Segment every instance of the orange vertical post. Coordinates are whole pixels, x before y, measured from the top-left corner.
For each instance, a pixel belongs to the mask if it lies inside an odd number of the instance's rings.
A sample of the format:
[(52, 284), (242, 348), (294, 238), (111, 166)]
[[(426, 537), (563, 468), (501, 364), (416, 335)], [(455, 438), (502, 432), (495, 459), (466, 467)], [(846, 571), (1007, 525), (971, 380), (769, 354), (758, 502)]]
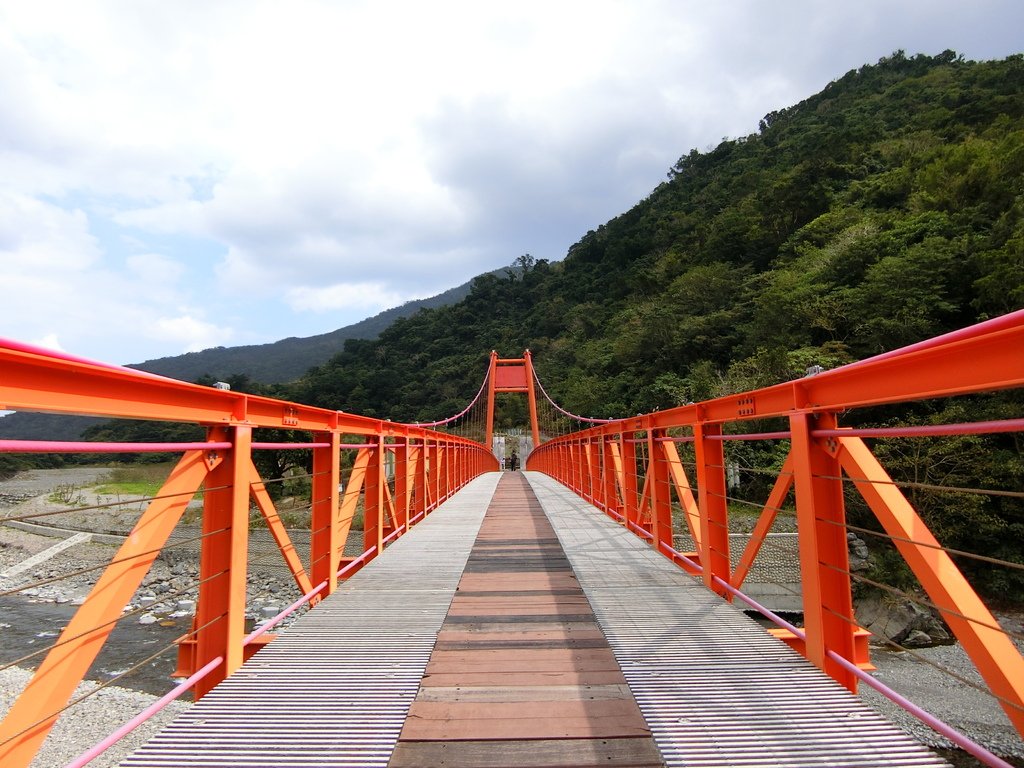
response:
[(606, 436), (602, 440), (602, 470), (603, 476), (602, 480), (604, 508), (606, 513), (619, 512), (618, 477), (620, 461), (619, 461), (614, 437)]
[(826, 652), (830, 650), (856, 664), (854, 631), (858, 628), (853, 613), (841, 470), (834, 439), (830, 438), (825, 442), (812, 438), (811, 431), (816, 428), (835, 429), (835, 417), (827, 414), (816, 418), (808, 413), (797, 413), (790, 416), (792, 447), (791, 453), (794, 475), (807, 657), (813, 663), (853, 692), (857, 691), (857, 678), (827, 657)]
[(496, 389), (496, 371), (498, 355), (496, 351), (492, 350), (489, 363), (487, 384), (488, 388), (486, 425), (485, 446), (488, 450), (493, 450), (493, 429)]
[(721, 435), (721, 425), (696, 422), (694, 426), (698, 504), (700, 511), (700, 562), (704, 569), (702, 574), (705, 585), (724, 596), (728, 596), (724, 589), (713, 581), (716, 576), (729, 583), (730, 578), (730, 567), (727, 491), (724, 461), (724, 450), (722, 441), (713, 439)]
[[(203, 517), (203, 538), (200, 554), (200, 585), (194, 621), (195, 668), (200, 668), (220, 655), (225, 662), (197, 684), (194, 690), (197, 700), (242, 665), (244, 651), (250, 483), (252, 428), (245, 425), (229, 428), (227, 436), (233, 446), (222, 463), (207, 475)], [(209, 440), (224, 439), (219, 428), (210, 430)]]
[(329, 594), (335, 590), (343, 544), (340, 540), (339, 514), (340, 456), (340, 433), (318, 433), (315, 442), (327, 442), (328, 447), (313, 448), (313, 464), (310, 549), (311, 579), (314, 586), (326, 580), (328, 584), (327, 590), (320, 595)]
[(585, 471), (584, 498), (588, 501), (592, 503), (596, 502), (595, 481), (595, 446), (592, 438), (588, 436), (584, 440), (583, 446), (585, 461)]
[(424, 459), (425, 449), (423, 441), (419, 443), (410, 445), (409, 454), (410, 473), (412, 486), (411, 490), (410, 519), (415, 519), (426, 509), (425, 498), (425, 463)]
[(403, 436), (402, 443), (394, 448), (395, 484), (395, 496), (394, 501), (397, 526), (407, 528), (410, 517), (411, 497), (413, 482), (411, 475), (412, 464), (410, 458), (409, 437)]

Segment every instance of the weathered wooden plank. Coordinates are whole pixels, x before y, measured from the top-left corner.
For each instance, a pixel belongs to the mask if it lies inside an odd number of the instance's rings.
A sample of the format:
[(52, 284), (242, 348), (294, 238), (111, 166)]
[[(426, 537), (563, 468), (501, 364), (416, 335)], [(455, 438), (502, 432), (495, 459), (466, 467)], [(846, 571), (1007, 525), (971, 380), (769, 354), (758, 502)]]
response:
[(621, 768), (627, 766), (635, 768), (650, 768), (664, 766), (658, 751), (650, 738), (598, 739), (508, 741), (499, 740), (448, 742), (399, 742), (389, 765), (393, 768), (433, 768), (437, 766), (448, 768), (521, 768), (528, 765), (537, 768)]
[(401, 740), (453, 740), (593, 738), (607, 739), (649, 736), (650, 731), (634, 701), (600, 699), (587, 701), (461, 702), (439, 702), (417, 701), (411, 708), (401, 735)]
[(474, 687), (466, 686), (421, 688), (417, 697), (417, 701), (490, 702), (547, 701), (578, 700), (582, 697), (590, 699), (631, 699), (633, 695), (626, 684), (612, 685), (547, 685), (507, 686), (496, 688), (492, 686)]

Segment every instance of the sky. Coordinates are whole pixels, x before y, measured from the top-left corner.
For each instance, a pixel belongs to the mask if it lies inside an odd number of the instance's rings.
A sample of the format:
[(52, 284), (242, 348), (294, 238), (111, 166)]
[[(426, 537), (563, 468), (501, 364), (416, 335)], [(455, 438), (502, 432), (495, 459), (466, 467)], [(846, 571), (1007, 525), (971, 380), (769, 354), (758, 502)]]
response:
[(526, 254), (559, 261), (577, 240), (651, 193), (681, 155), (755, 132), (761, 116), (807, 98), (848, 71), (900, 50), (933, 55), (950, 48), (975, 61), (1024, 52), (1024, 4), (1017, 0), (860, 0), (856, 3), (737, 0), (520, 0), (516, 3), (211, 0), (0, 0), (0, 336), (110, 363), (130, 363), (212, 347), (252, 344), (328, 332), (415, 298), (431, 296)]

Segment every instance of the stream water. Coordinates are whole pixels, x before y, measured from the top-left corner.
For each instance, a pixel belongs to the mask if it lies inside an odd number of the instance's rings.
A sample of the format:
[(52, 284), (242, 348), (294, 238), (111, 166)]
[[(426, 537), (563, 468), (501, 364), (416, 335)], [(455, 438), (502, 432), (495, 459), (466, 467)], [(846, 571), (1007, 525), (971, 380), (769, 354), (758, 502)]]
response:
[[(190, 617), (149, 625), (140, 625), (135, 615), (118, 622), (101, 652), (85, 677), (99, 681), (109, 680), (162, 649), (168, 650), (118, 681), (116, 685), (156, 695), (164, 695), (175, 683), (170, 676), (176, 666), (176, 651), (168, 646), (190, 629)], [(16, 661), (19, 667), (34, 669), (45, 655), (45, 651), (27, 660), (17, 661), (25, 655), (51, 647), (76, 610), (72, 605), (33, 601), (22, 597), (0, 597), (0, 665), (4, 666)]]

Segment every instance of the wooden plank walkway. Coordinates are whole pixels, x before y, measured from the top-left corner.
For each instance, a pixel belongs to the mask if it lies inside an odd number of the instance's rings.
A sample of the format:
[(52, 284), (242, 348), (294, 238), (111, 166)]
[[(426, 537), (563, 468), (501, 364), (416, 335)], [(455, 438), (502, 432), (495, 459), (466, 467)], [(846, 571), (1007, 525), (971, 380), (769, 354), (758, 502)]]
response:
[(442, 506), (121, 765), (133, 767), (338, 768), (345, 766), (516, 766), (807, 766), (943, 766), (947, 765), (669, 561), (551, 479), (533, 472), (479, 477)]
[(488, 509), (427, 668), (419, 693), (412, 705), (390, 765), (394, 768), (441, 766), (663, 766), (642, 715), (548, 520), (522, 473), (504, 474)]

